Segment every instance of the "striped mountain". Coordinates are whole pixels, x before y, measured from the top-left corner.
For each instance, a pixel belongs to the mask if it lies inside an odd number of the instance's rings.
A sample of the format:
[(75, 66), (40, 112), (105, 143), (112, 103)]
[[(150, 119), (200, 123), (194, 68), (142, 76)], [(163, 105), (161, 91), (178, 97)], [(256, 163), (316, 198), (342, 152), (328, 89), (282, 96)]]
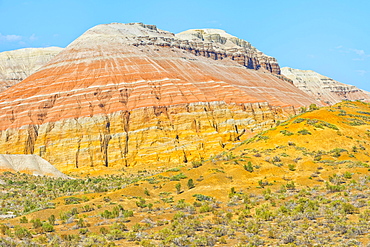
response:
[[(235, 143), (274, 125), (276, 121), (284, 119), (295, 113), (297, 108), (318, 102), (288, 82), (279, 79), (280, 69), (276, 61), (246, 45), (242, 45), (237, 49), (220, 45), (207, 39), (189, 40), (159, 29), (155, 26), (138, 23), (126, 24), (113, 23), (93, 27), (78, 38), (34, 74), (0, 94), (0, 153), (17, 154), (38, 154), (64, 172), (96, 170), (142, 164), (164, 164), (168, 162), (186, 162), (207, 158)], [(250, 57), (254, 63), (248, 63)]]

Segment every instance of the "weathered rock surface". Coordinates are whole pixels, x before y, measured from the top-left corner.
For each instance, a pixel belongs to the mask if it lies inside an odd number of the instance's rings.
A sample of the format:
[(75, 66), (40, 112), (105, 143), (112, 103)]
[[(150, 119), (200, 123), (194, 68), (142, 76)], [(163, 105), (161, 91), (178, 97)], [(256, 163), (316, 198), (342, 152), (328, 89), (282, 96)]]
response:
[(222, 59), (226, 57), (231, 57), (231, 59), (236, 61), (241, 65), (245, 66), (250, 69), (254, 69), (259, 70), (259, 69), (266, 70), (274, 74), (280, 75), (280, 68), (276, 59), (263, 53), (255, 48), (248, 42), (227, 33), (223, 30), (217, 29), (192, 29), (176, 34), (176, 37), (185, 41), (186, 46), (188, 46), (194, 54), (215, 58), (213, 59)]
[(28, 48), (10, 51), (2, 52), (0, 54), (0, 92), (18, 83), (32, 74), (37, 71), (40, 67), (44, 65), (48, 62), (57, 54), (62, 50), (62, 48), (56, 47), (50, 47), (46, 48)]
[(16, 154), (12, 155), (6, 154), (0, 154), (0, 172), (8, 171), (15, 172), (21, 172), (30, 174), (35, 175), (40, 175), (56, 177), (67, 178), (67, 176), (54, 167), (49, 162), (42, 158), (37, 155), (27, 154)]
[(293, 84), (303, 91), (320, 101), (324, 103), (332, 105), (339, 102), (343, 100), (357, 100), (370, 101), (370, 97), (369, 92), (360, 89), (355, 86), (341, 83), (323, 75), (311, 70), (302, 70), (285, 67), (281, 69), (281, 73), (293, 81)]
[(26, 79), (0, 94), (0, 152), (32, 154), (38, 154), (63, 171), (74, 169), (98, 169), (105, 167), (134, 165), (138, 163), (162, 164), (168, 162), (186, 162), (196, 159), (206, 158), (255, 133), (274, 125), (275, 121), (287, 118), (290, 114), (294, 114), (297, 107), (317, 102), (289, 83), (281, 80), (270, 73), (248, 69), (230, 56), (215, 60), (206, 56), (196, 56), (187, 46), (181, 47), (182, 41), (178, 41), (178, 45), (174, 45), (176, 37), (171, 33), (157, 29), (154, 25), (114, 23), (93, 27), (69, 45), (50, 62)]

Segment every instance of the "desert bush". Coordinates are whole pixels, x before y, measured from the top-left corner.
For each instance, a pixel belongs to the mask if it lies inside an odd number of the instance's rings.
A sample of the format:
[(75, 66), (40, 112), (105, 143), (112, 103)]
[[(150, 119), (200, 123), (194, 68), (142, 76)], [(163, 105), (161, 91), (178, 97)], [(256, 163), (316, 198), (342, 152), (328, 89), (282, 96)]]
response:
[(178, 173), (180, 174), (175, 175), (171, 177), (170, 176), (170, 181), (180, 181), (181, 179), (185, 179), (188, 177), (182, 173)]
[(197, 168), (203, 165), (204, 164), (200, 161), (192, 161), (192, 166), (193, 168)]
[(28, 219), (24, 216), (20, 219), (20, 223), (28, 223)]
[(46, 232), (53, 232), (54, 230), (54, 229), (53, 225), (49, 224), (51, 223), (45, 222), (42, 224), (42, 229)]
[(191, 189), (195, 187), (193, 180), (194, 179), (189, 179), (187, 183), (188, 188)]
[(248, 165), (244, 165), (244, 169), (249, 172), (253, 172), (254, 169), (252, 164), (250, 161), (246, 164)]
[(303, 118), (298, 118), (294, 120), (293, 123), (300, 123), (306, 120)]
[(302, 135), (311, 135), (311, 133), (306, 129), (301, 129), (303, 130), (299, 130), (298, 133)]
[(296, 169), (296, 165), (294, 164), (288, 164), (288, 167), (290, 171), (295, 171)]
[(19, 239), (24, 239), (31, 238), (32, 236), (32, 235), (26, 228), (16, 225), (14, 229), (14, 235)]
[(200, 194), (194, 194), (193, 197), (195, 197), (197, 201), (212, 201), (214, 200), (213, 197)]
[(287, 130), (283, 130), (279, 132), (281, 133), (285, 136), (290, 136), (295, 134)]
[(65, 202), (66, 205), (71, 204), (78, 204), (83, 201), (81, 198), (73, 197), (66, 197), (68, 198), (64, 198)]
[(179, 183), (178, 182), (175, 186), (177, 194), (180, 194), (181, 192), (181, 184)]

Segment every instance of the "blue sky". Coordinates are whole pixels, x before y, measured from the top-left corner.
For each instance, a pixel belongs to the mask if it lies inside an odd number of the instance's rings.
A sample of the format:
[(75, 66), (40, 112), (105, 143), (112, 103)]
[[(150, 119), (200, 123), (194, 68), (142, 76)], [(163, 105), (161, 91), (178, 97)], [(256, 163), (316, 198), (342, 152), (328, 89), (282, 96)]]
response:
[(370, 0), (266, 0), (262, 1), (236, 0), (221, 1), (215, 0), (189, 0), (185, 1), (167, 0), (107, 0), (103, 1), (79, 0), (0, 0), (0, 52), (27, 47), (66, 46), (88, 29), (99, 24), (115, 22), (127, 23), (132, 22), (142, 22), (148, 24), (155, 24), (158, 28), (176, 33), (189, 29), (200, 28), (219, 28), (225, 30), (229, 33), (250, 42), (257, 48), (267, 54), (276, 57), (281, 67), (287, 66), (300, 69), (310, 69), (344, 83), (355, 85), (370, 92)]

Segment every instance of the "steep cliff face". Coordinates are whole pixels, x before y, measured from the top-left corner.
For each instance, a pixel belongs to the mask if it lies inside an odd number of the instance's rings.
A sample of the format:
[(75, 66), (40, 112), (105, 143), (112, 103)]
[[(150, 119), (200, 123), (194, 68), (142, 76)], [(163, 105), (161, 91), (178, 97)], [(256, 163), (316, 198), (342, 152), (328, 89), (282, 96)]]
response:
[(320, 101), (331, 105), (339, 102), (343, 100), (357, 100), (370, 101), (370, 97), (369, 92), (364, 91), (360, 89), (355, 86), (350, 85), (341, 83), (311, 70), (302, 70), (285, 67), (281, 69), (282, 74), (292, 80), (294, 85), (303, 91)]
[(44, 65), (48, 62), (57, 54), (62, 50), (62, 48), (56, 47), (50, 47), (46, 48), (28, 48), (11, 51), (1, 52), (0, 55), (0, 92), (18, 83), (32, 74), (37, 71), (40, 67)]
[[(298, 107), (316, 102), (310, 97), (289, 83), (281, 80), (269, 73), (247, 69), (236, 61), (227, 57), (221, 60), (216, 60), (203, 56), (197, 56), (182, 47), (167, 45), (166, 40), (175, 38), (173, 34), (159, 29), (151, 25), (115, 23), (93, 27), (73, 42), (50, 62), (26, 79), (0, 95), (0, 152), (11, 153), (37, 154), (49, 161), (63, 171), (74, 169), (96, 169), (104, 167), (116, 167), (147, 163), (156, 164), (168, 162), (188, 162), (194, 159), (207, 158), (232, 144), (273, 125), (275, 121), (288, 117)], [(152, 40), (150, 44), (142, 39)]]
[(192, 29), (176, 34), (176, 37), (185, 41), (187, 46), (191, 49), (194, 54), (199, 54), (205, 56), (210, 56), (216, 59), (222, 59), (226, 57), (231, 57), (231, 59), (250, 69), (260, 70), (266, 70), (274, 74), (280, 75), (280, 68), (276, 59), (263, 53), (255, 48), (248, 42), (227, 33), (223, 30), (217, 29)]

